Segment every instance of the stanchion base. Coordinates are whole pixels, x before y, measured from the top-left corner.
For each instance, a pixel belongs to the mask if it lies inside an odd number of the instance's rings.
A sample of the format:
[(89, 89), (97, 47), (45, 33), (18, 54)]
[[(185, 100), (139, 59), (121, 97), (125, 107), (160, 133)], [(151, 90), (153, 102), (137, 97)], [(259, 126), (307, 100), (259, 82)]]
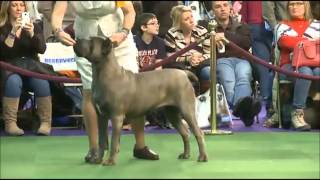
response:
[(230, 135), (234, 133), (232, 131), (222, 130), (203, 130), (204, 134), (207, 135)]

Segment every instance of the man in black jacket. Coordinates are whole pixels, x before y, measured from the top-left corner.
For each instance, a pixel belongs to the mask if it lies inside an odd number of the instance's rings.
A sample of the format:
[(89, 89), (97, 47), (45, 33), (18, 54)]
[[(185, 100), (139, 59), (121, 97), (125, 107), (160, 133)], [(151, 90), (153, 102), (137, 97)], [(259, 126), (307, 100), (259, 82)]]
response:
[[(245, 126), (251, 126), (253, 122), (253, 117), (260, 112), (261, 106), (259, 102), (254, 100), (251, 96), (252, 92), (251, 84), (252, 76), (252, 71), (250, 63), (240, 54), (221, 41), (217, 41), (217, 72), (218, 82), (223, 85), (228, 103), (233, 110), (233, 114), (238, 117), (244, 122)], [(212, 1), (212, 9), (214, 13), (217, 24), (216, 30), (216, 39), (220, 39), (225, 38), (234, 43), (243, 49), (248, 51), (251, 46), (251, 42), (250, 33), (247, 25), (238, 22), (231, 18), (230, 13), (231, 5), (229, 1)]]

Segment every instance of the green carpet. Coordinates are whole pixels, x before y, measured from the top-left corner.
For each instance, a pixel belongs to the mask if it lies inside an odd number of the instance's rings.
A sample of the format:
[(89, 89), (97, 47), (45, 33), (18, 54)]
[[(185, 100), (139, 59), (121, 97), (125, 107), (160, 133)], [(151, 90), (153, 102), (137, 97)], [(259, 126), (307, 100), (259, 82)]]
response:
[(122, 135), (121, 140), (121, 149), (118, 158), (117, 165), (112, 167), (85, 164), (83, 158), (86, 153), (88, 145), (87, 136), (62, 136), (40, 137), (33, 136), (19, 137), (1, 137), (1, 165), (0, 178), (39, 178), (43, 179), (54, 178), (75, 178), (80, 179), (84, 178), (88, 179), (93, 178), (131, 178), (147, 179), (162, 178), (269, 178), (320, 178), (319, 169), (319, 132), (296, 133), (288, 132), (274, 132), (260, 133), (236, 133), (232, 135), (206, 136), (206, 141), (209, 160), (207, 163), (197, 163), (198, 150), (194, 136), (191, 137), (191, 158), (188, 160), (177, 160), (178, 154), (182, 152), (182, 140), (178, 134), (146, 134), (146, 140), (149, 147), (153, 150), (160, 154), (160, 161), (154, 161), (140, 160), (133, 158), (132, 151), (134, 140), (133, 135)]

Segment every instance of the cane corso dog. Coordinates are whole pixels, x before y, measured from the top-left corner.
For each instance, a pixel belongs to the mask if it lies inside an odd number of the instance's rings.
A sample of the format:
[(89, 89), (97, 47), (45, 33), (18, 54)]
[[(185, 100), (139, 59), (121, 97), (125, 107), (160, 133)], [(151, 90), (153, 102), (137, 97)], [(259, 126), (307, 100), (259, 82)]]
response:
[(205, 143), (204, 136), (197, 124), (195, 114), (195, 95), (193, 87), (190, 79), (198, 79), (192, 73), (176, 69), (167, 69), (138, 73), (134, 73), (124, 69), (118, 64), (114, 54), (114, 49), (113, 44), (109, 38), (92, 37), (90, 40), (78, 39), (74, 49), (77, 56), (87, 58), (92, 64), (93, 79), (92, 86), (92, 97), (98, 116), (99, 138), (99, 155), (97, 163), (102, 162), (104, 150), (108, 148), (108, 142), (107, 123), (110, 118), (112, 125), (111, 150), (108, 159), (103, 161), (103, 165), (114, 165), (116, 162), (116, 156), (119, 151), (119, 145), (122, 125), (125, 118), (130, 120), (132, 124), (136, 121), (143, 121), (146, 113), (160, 107), (164, 107), (165, 115), (181, 135), (184, 145), (184, 149), (183, 153), (179, 155), (179, 159), (189, 159), (190, 153), (189, 130), (182, 122), (182, 118), (186, 121), (196, 138), (199, 150), (198, 162), (206, 162), (208, 159), (205, 147)]

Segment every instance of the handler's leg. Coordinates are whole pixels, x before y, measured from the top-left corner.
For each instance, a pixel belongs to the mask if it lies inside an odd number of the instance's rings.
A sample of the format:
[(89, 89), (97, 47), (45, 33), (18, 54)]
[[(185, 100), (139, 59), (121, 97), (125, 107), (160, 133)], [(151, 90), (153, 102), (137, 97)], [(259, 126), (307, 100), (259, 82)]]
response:
[(97, 116), (96, 112), (92, 103), (91, 96), (91, 90), (83, 90), (83, 102), (82, 109), (85, 125), (89, 140), (89, 148), (92, 149), (97, 149), (98, 147), (97, 138), (98, 140), (98, 131), (97, 120)]
[(81, 74), (81, 78), (83, 89), (82, 111), (85, 124), (86, 131), (88, 135), (89, 141), (89, 151), (85, 158), (85, 161), (91, 163), (99, 163), (98, 154), (98, 138), (97, 115), (94, 107), (92, 101), (92, 93), (91, 89), (92, 85), (92, 70), (91, 63), (87, 60), (86, 59), (81, 57), (77, 57), (76, 60), (77, 65), (79, 73)]
[(143, 119), (139, 119), (131, 121), (132, 130), (133, 130), (135, 136), (136, 142), (133, 153), (133, 156), (140, 159), (155, 160), (159, 160), (159, 155), (154, 152), (151, 150), (146, 146), (145, 147), (144, 130), (144, 123)]

